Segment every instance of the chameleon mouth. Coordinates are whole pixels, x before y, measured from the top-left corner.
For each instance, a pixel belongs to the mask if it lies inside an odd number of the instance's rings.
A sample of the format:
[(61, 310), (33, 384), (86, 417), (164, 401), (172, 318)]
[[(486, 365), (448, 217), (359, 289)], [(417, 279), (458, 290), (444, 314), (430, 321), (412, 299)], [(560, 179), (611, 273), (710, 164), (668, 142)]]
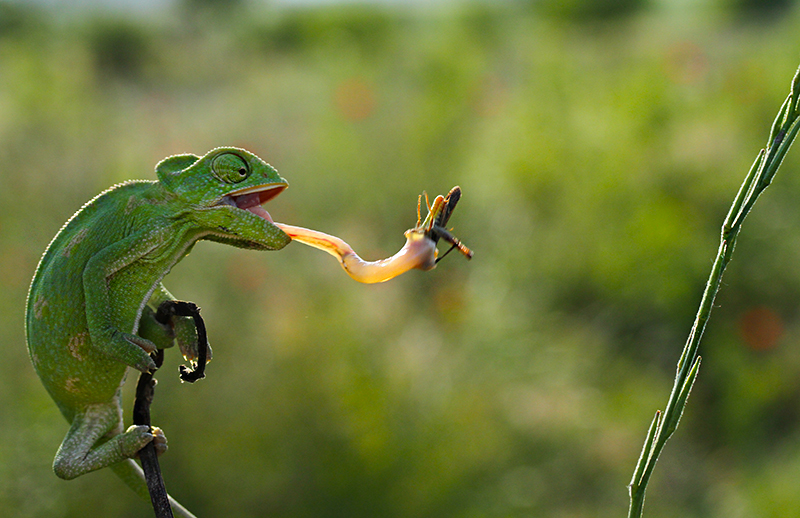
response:
[(283, 191), (288, 185), (283, 182), (278, 184), (273, 184), (246, 189), (229, 194), (222, 199), (221, 204), (231, 205), (243, 210), (246, 210), (271, 223), (275, 223), (272, 218), (262, 205), (275, 197)]

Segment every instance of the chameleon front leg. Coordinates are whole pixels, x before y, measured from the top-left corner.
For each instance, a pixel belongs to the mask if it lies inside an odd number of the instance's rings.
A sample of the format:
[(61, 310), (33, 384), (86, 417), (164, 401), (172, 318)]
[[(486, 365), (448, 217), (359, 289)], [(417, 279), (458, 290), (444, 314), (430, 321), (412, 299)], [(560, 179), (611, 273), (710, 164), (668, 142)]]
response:
[(118, 324), (113, 321), (112, 304), (123, 305), (137, 304), (136, 300), (111, 300), (109, 280), (115, 273), (139, 260), (154, 247), (147, 245), (142, 235), (134, 234), (103, 249), (91, 257), (84, 267), (82, 278), (86, 312), (86, 321), (92, 345), (108, 357), (121, 362), (142, 372), (153, 372), (157, 367), (149, 355), (157, 349), (153, 342), (142, 337), (119, 329)]

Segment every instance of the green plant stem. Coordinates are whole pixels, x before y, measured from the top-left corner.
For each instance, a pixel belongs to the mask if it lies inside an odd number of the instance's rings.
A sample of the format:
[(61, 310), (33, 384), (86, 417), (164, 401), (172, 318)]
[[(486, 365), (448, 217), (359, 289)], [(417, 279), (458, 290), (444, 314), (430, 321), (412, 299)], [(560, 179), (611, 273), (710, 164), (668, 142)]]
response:
[(800, 68), (794, 77), (789, 95), (783, 104), (773, 124), (766, 147), (759, 153), (737, 194), (722, 226), (720, 245), (692, 328), (677, 365), (676, 379), (664, 413), (657, 411), (652, 421), (629, 487), (630, 501), (628, 518), (637, 518), (642, 515), (646, 488), (660, 454), (671, 435), (676, 430), (698, 372), (701, 358), (698, 354), (700, 342), (711, 313), (715, 298), (719, 290), (724, 271), (732, 256), (742, 223), (760, 195), (770, 184), (800, 128), (798, 106), (800, 95)]

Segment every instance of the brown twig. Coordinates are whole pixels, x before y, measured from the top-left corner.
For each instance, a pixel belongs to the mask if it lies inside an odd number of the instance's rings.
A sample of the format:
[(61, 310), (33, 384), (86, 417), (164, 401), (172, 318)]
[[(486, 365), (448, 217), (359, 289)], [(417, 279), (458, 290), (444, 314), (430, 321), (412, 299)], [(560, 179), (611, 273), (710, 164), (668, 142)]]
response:
[[(139, 457), (142, 465), (156, 518), (174, 518), (169, 502), (169, 498), (161, 472), (154, 443), (152, 441), (139, 451)], [(150, 406), (153, 400), (154, 390), (156, 383), (152, 373), (141, 373), (137, 384), (133, 415), (133, 424), (150, 426)], [(164, 354), (163, 349), (159, 349), (152, 355), (157, 367), (162, 366)]]
[(200, 308), (195, 304), (191, 302), (174, 300), (169, 300), (162, 303), (157, 310), (155, 317), (158, 322), (165, 325), (175, 316), (192, 317), (194, 321), (197, 333), (197, 338), (198, 346), (197, 357), (193, 370), (182, 365), (180, 368), (180, 377), (182, 381), (192, 383), (197, 380), (204, 378), (205, 367), (208, 359), (208, 351), (209, 347), (204, 322), (200, 314)]

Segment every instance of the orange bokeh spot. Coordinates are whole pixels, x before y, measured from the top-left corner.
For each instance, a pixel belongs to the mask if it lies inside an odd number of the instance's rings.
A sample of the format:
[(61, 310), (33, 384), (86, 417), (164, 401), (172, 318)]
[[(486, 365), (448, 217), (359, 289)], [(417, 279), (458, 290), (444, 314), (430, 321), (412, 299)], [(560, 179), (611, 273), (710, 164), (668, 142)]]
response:
[(696, 83), (706, 77), (709, 69), (708, 58), (703, 49), (696, 43), (689, 41), (684, 41), (675, 44), (666, 51), (664, 58), (664, 70), (668, 78), (675, 83), (680, 84), (691, 84)]
[(376, 103), (374, 90), (371, 84), (364, 80), (359, 78), (352, 78), (341, 83), (336, 89), (334, 101), (339, 112), (345, 120), (352, 121), (358, 121), (366, 119), (373, 113)]
[(784, 325), (782, 319), (776, 312), (769, 308), (761, 306), (752, 308), (747, 311), (740, 317), (739, 328), (742, 337), (747, 346), (754, 350), (769, 350), (776, 346), (778, 342), (784, 334)]

